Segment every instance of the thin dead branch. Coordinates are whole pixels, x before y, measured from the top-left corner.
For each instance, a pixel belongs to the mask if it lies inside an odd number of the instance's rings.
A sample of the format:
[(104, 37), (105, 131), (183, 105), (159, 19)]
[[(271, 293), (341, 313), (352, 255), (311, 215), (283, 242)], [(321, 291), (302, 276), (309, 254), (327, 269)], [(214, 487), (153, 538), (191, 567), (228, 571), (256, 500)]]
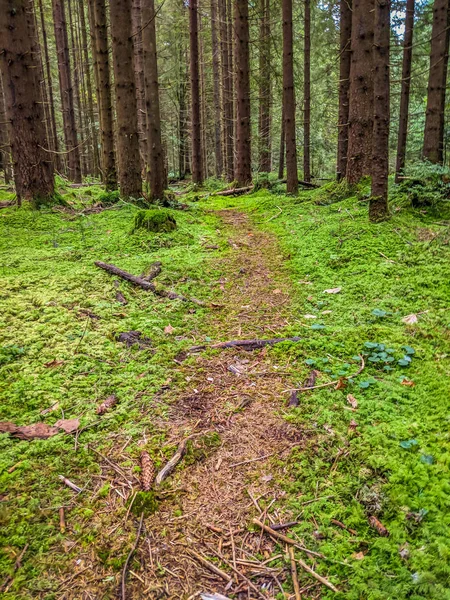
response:
[(252, 350), (266, 346), (288, 341), (293, 342), (299, 342), (302, 338), (294, 336), (296, 337), (284, 338), (262, 339), (240, 340), (235, 340), (208, 345), (202, 345), (194, 346), (189, 349), (190, 352), (195, 352), (207, 349), (243, 348), (247, 350)]
[(137, 533), (135, 541), (133, 546), (128, 555), (123, 568), (121, 582), (121, 600), (126, 600), (126, 577), (129, 563), (136, 550), (139, 543), (140, 538), (143, 525), (144, 516), (144, 512), (142, 512), (141, 515)]

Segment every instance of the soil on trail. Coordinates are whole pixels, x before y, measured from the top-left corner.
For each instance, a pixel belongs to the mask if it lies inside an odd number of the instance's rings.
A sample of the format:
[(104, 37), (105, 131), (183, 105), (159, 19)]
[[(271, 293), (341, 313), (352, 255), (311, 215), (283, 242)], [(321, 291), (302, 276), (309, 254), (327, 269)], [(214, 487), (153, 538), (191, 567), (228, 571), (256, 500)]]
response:
[[(287, 574), (282, 568), (272, 568), (270, 561), (263, 566), (254, 556), (262, 554), (269, 560), (274, 554), (274, 543), (259, 531), (249, 532), (252, 518), (261, 515), (262, 520), (284, 522), (292, 516), (283, 512), (282, 492), (276, 487), (277, 470), (293, 447), (302, 445), (302, 432), (281, 419), (280, 411), (286, 404), (286, 395), (281, 392), (288, 386), (281, 369), (271, 361), (265, 348), (254, 352), (227, 348), (210, 357), (198, 356), (195, 365), (184, 367), (189, 383), (186, 392), (173, 404), (165, 427), (169, 429), (171, 442), (176, 443), (192, 433), (198, 434), (197, 440), (210, 440), (213, 432), (215, 443), (201, 447), (201, 459), (179, 469), (170, 479), (170, 498), (162, 503), (157, 513), (145, 521), (145, 538), (136, 557), (145, 567), (139, 574), (146, 585), (144, 589), (134, 577), (128, 581), (129, 597), (140, 597), (144, 590), (153, 598), (196, 598), (203, 592), (235, 593), (237, 598), (259, 597), (272, 598), (280, 591)], [(211, 315), (211, 339), (223, 340), (274, 337), (281, 336), (289, 314), (288, 282), (283, 277), (282, 258), (270, 234), (253, 230), (246, 216), (234, 211), (222, 211), (220, 215), (226, 226), (224, 232), (232, 249), (219, 266), (226, 275), (217, 283), (223, 291), (223, 308)], [(206, 567), (190, 550), (205, 557), (230, 573), (225, 561), (233, 562), (242, 575), (235, 574), (229, 583)], [(249, 576), (256, 587), (252, 589), (244, 578)], [(271, 506), (269, 516), (263, 509)], [(217, 552), (226, 560), (218, 560)]]

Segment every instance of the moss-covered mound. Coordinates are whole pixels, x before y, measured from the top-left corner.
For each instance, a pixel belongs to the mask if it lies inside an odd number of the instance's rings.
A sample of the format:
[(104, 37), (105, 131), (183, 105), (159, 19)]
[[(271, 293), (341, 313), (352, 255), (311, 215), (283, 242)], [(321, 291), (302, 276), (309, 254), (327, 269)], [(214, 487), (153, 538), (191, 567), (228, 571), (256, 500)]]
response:
[(166, 233), (175, 230), (177, 227), (176, 220), (169, 211), (158, 209), (152, 209), (148, 210), (141, 210), (135, 215), (133, 232), (139, 229), (146, 229), (146, 230), (158, 233)]

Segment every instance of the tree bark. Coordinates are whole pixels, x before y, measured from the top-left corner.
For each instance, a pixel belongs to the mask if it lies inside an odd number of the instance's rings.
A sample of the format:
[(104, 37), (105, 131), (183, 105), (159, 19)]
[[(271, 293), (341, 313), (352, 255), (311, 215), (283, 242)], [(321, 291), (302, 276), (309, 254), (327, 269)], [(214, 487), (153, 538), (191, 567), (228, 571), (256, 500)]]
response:
[(285, 151), (285, 121), (284, 106), (282, 106), (281, 125), (280, 143), (279, 158), (278, 175), (278, 179), (284, 179), (284, 173)]
[(191, 99), (192, 107), (191, 111), (192, 147), (192, 179), (195, 184), (203, 184), (201, 129), (200, 102), (199, 71), (199, 53), (198, 30), (198, 9), (197, 0), (190, 0), (189, 4), (190, 58), (190, 71)]
[(146, 112), (148, 144), (149, 169), (147, 175), (150, 188), (150, 196), (151, 200), (162, 199), (166, 185), (164, 161), (164, 155), (161, 136), (161, 126), (159, 92), (158, 66), (157, 61), (155, 15), (154, 0), (142, 0), (143, 6), (142, 14), (143, 38), (145, 95), (146, 99)]
[(311, 7), (310, 0), (305, 0), (304, 5), (304, 93), (304, 149), (303, 160), (304, 180), (309, 183), (311, 179), (310, 160), (310, 135), (311, 101), (311, 86), (310, 82), (311, 72), (311, 18), (310, 11)]
[(369, 203), (369, 217), (371, 221), (375, 222), (385, 219), (388, 214), (388, 185), (389, 163), (389, 137), (390, 115), (390, 0), (375, 0), (375, 20), (373, 53), (374, 57), (373, 61), (374, 67), (373, 79), (374, 101), (374, 113), (372, 142), (373, 146), (372, 155), (372, 182), (371, 195)]
[(372, 146), (373, 114), (373, 47), (374, 25), (374, 0), (354, 0), (352, 10), (351, 58), (349, 100), (349, 116), (347, 166), (346, 176), (348, 181), (353, 184), (359, 182), (362, 177), (371, 174)]
[(181, 180), (185, 178), (187, 172), (188, 160), (187, 151), (188, 147), (187, 140), (188, 131), (187, 117), (188, 113), (186, 104), (187, 84), (188, 75), (186, 65), (186, 50), (183, 43), (183, 40), (180, 41), (179, 62), (178, 93), (178, 163), (179, 177)]
[(136, 104), (136, 91), (134, 75), (131, 10), (131, 0), (114, 0), (110, 5), (110, 13), (112, 46), (115, 86), (117, 133), (116, 138), (120, 193), (125, 198), (138, 198), (142, 196), (142, 180), (140, 172), (140, 162)]
[(141, 0), (132, 0), (133, 43), (135, 72), (138, 128), (140, 155), (141, 161), (141, 169), (144, 170), (149, 161), (148, 157), (149, 143), (147, 137), (147, 118), (145, 94), (144, 62), (143, 53), (143, 39), (141, 11), (142, 9)]
[(407, 136), (409, 115), (409, 104), (411, 77), (412, 51), (413, 35), (415, 4), (415, 0), (407, 0), (406, 6), (405, 27), (405, 31), (403, 43), (403, 57), (402, 72), (401, 91), (398, 138), (396, 165), (396, 183), (399, 183), (399, 177), (403, 172), (405, 164)]
[(235, 177), (238, 187), (244, 187), (252, 182), (251, 161), (250, 84), (249, 47), (249, 25), (248, 0), (234, 0), (235, 61), (236, 77), (236, 97), (237, 101), (236, 120), (236, 154)]
[(10, 146), (8, 128), (8, 120), (6, 112), (5, 101), (1, 73), (0, 69), (0, 169), (3, 169), (4, 175), (5, 183), (9, 184), (13, 177), (10, 153), (11, 149)]
[(89, 129), (92, 140), (93, 156), (93, 174), (97, 176), (100, 172), (100, 161), (98, 143), (98, 134), (95, 117), (93, 96), (91, 70), (89, 57), (87, 35), (87, 29), (84, 8), (84, 4), (83, 0), (78, 0), (78, 4), (80, 19), (80, 23), (82, 39), (82, 52), (84, 65), (84, 69), (86, 76), (86, 89), (88, 113), (88, 117)]
[(211, 34), (212, 48), (213, 70), (213, 91), (214, 113), (214, 137), (215, 159), (215, 171), (216, 177), (221, 178), (223, 174), (223, 159), (222, 146), (221, 123), (222, 107), (220, 93), (220, 49), (218, 36), (217, 11), (217, 0), (211, 0), (210, 9), (211, 7)]
[(339, 85), (338, 137), (337, 172), (337, 180), (339, 181), (346, 176), (348, 141), (349, 96), (350, 67), (351, 63), (351, 42), (352, 20), (352, 0), (340, 0), (340, 58)]
[(433, 8), (433, 18), (429, 76), (423, 150), (423, 157), (433, 163), (443, 163), (445, 102), (450, 33), (450, 0), (435, 0)]
[(64, 0), (52, 0), (55, 36), (58, 61), (58, 69), (63, 119), (65, 144), (67, 155), (67, 159), (69, 179), (77, 183), (81, 182), (81, 167), (74, 107), (74, 95), (72, 82), (71, 65), (69, 53), (67, 27), (64, 3)]
[(294, 77), (293, 66), (293, 38), (292, 15), (292, 0), (282, 0), (283, 42), (283, 101), (285, 133), (286, 164), (287, 174), (287, 193), (296, 194), (298, 190), (297, 153), (296, 142), (295, 109)]
[(270, 21), (270, 0), (260, 0), (260, 19), (259, 42), (259, 171), (269, 173), (271, 169), (271, 67)]
[(234, 178), (234, 136), (232, 84), (232, 76), (231, 67), (229, 59), (229, 45), (227, 5), (226, 0), (218, 0), (219, 6), (220, 31), (221, 63), (222, 96), (223, 98), (223, 128), (224, 150), (224, 168), (226, 181), (231, 182)]
[(96, 74), (96, 83), (99, 111), (99, 115), (103, 182), (107, 190), (115, 190), (117, 186), (117, 179), (114, 148), (114, 139), (110, 73), (107, 28), (105, 0), (89, 0), (90, 8), (92, 47), (92, 52), (94, 60), (94, 74)]
[(17, 198), (19, 205), (22, 200), (31, 200), (37, 207), (53, 199), (54, 191), (53, 163), (44, 149), (48, 147), (44, 123), (44, 114), (40, 92), (38, 65), (32, 47), (37, 33), (34, 29), (34, 14), (30, 14), (30, 4), (25, 0), (4, 0), (0, 16), (0, 65), (2, 72), (6, 108)]

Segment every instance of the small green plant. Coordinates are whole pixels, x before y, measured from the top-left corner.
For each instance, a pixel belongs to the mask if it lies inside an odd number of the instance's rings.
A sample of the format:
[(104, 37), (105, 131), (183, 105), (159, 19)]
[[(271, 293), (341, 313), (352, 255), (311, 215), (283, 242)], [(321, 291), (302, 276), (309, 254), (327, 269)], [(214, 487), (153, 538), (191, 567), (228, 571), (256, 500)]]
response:
[(177, 224), (175, 219), (169, 211), (161, 209), (151, 209), (147, 210), (141, 210), (135, 215), (132, 233), (139, 229), (145, 229), (145, 230), (157, 233), (167, 233), (177, 229)]
[(109, 206), (117, 203), (120, 199), (120, 194), (119, 190), (116, 190), (112, 191), (106, 191), (100, 194), (98, 198), (99, 202), (103, 205), (105, 206)]
[(21, 356), (25, 352), (23, 348), (14, 344), (12, 345), (8, 345), (0, 347), (0, 366), (10, 363), (14, 361)]

